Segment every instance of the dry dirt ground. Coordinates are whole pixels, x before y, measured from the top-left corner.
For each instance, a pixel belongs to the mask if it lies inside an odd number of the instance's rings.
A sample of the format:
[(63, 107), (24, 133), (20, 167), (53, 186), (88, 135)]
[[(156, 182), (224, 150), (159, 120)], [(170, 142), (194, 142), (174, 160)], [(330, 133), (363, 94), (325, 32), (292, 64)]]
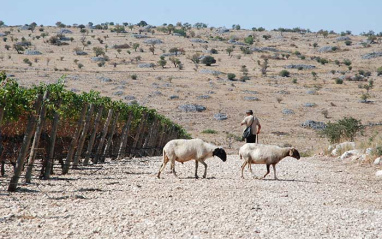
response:
[[(286, 158), (277, 166), (279, 181), (274, 181), (272, 172), (265, 180), (253, 179), (246, 169), (245, 179), (240, 179), (240, 166), (242, 162), (237, 155), (231, 155), (225, 163), (217, 158), (207, 160), (208, 167), (207, 179), (194, 179), (194, 163), (175, 164), (179, 178), (175, 178), (169, 171), (169, 165), (159, 180), (155, 177), (161, 163), (160, 157), (115, 161), (100, 165), (88, 167), (65, 176), (59, 175), (51, 181), (40, 181), (36, 179), (32, 185), (22, 185), (18, 192), (9, 194), (6, 190), (5, 181), (1, 181), (0, 202), (0, 238), (382, 238), (382, 187), (381, 180), (374, 177), (372, 168), (322, 157), (294, 159)], [(263, 175), (266, 169), (264, 165), (253, 166), (255, 176)], [(203, 172), (203, 167), (199, 167), (199, 177)]]

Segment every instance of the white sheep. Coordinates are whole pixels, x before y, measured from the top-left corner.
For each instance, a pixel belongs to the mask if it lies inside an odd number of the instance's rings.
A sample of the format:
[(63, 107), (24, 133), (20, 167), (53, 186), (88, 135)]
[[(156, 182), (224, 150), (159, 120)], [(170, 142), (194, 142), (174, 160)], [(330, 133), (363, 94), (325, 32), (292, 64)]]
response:
[(240, 159), (244, 159), (244, 163), (241, 167), (242, 170), (241, 177), (244, 178), (243, 173), (245, 167), (247, 163), (251, 173), (252, 174), (251, 164), (266, 164), (267, 172), (263, 177), (264, 179), (268, 175), (270, 171), (269, 169), (272, 164), (274, 172), (274, 177), (277, 181), (276, 170), (276, 165), (279, 161), (288, 156), (293, 157), (300, 160), (300, 155), (298, 151), (293, 147), (289, 147), (283, 148), (278, 146), (272, 145), (267, 145), (252, 143), (246, 143), (240, 148), (239, 153)]
[(191, 160), (195, 160), (195, 178), (198, 178), (197, 171), (199, 162), (204, 165), (205, 169), (204, 173), (203, 178), (206, 178), (207, 169), (207, 165), (204, 161), (208, 158), (215, 156), (219, 157), (224, 163), (226, 160), (226, 152), (221, 148), (211, 144), (207, 143), (200, 139), (192, 139), (188, 140), (184, 139), (177, 139), (169, 141), (164, 147), (163, 150), (163, 162), (158, 173), (157, 177), (160, 178), (160, 175), (169, 160), (171, 163), (171, 169), (173, 174), (177, 177), (175, 170), (175, 160), (182, 163)]

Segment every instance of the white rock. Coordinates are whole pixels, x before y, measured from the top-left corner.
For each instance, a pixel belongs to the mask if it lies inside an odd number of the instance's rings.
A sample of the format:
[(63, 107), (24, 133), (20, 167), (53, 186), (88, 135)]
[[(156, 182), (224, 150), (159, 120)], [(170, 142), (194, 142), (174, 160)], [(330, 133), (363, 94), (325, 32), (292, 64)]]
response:
[(371, 155), (373, 151), (373, 148), (367, 148), (365, 152), (367, 155)]
[(355, 156), (356, 156), (360, 155), (360, 151), (358, 150), (349, 150), (351, 151), (347, 151), (341, 155), (340, 159), (343, 160), (350, 157)]
[(382, 157), (379, 157), (374, 160), (374, 165), (378, 165), (382, 163), (381, 158)]
[(378, 170), (380, 171), (377, 171), (375, 175), (377, 176), (375, 177), (382, 177), (382, 170)]
[[(342, 150), (350, 150), (355, 149), (355, 142), (345, 142), (341, 143), (336, 145), (335, 144), (335, 149), (332, 150), (331, 153), (334, 156), (338, 156), (339, 152)], [(334, 146), (330, 146), (329, 149), (334, 147)]]

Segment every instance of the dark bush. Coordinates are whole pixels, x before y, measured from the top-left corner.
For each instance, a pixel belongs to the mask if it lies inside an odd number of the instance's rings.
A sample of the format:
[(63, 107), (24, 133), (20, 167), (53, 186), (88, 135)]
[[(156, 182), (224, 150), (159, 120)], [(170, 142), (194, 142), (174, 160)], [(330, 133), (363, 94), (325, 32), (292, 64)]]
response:
[(210, 65), (216, 63), (216, 61), (214, 57), (210, 56), (205, 56), (202, 61), (202, 63), (206, 65), (207, 66), (212, 66)]
[(290, 72), (286, 70), (281, 70), (283, 71), (280, 71), (279, 75), (282, 77), (289, 77), (290, 76)]

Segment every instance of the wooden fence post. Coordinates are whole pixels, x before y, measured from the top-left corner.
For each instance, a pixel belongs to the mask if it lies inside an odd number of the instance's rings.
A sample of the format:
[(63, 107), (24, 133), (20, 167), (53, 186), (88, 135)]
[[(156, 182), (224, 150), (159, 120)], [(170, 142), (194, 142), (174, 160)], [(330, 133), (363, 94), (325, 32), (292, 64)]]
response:
[(87, 110), (89, 105), (86, 102), (83, 106), (77, 125), (76, 129), (69, 148), (62, 172), (63, 174), (67, 174), (69, 170), (70, 165), (73, 157), (74, 152), (77, 146), (78, 139), (81, 131), (82, 125), (83, 125)]
[[(59, 116), (58, 112), (55, 112), (54, 115), (54, 120), (53, 118), (51, 133), (49, 143), (49, 150), (48, 155), (46, 159), (45, 166), (45, 172), (40, 172), (43, 174), (43, 178), (45, 179), (49, 179), (50, 178), (50, 174), (51, 172), (54, 159), (54, 152), (55, 144), (57, 133), (59, 121)], [(61, 102), (60, 101), (58, 105), (60, 106)]]
[(29, 118), (26, 130), (24, 137), (22, 146), (17, 159), (14, 175), (11, 179), (9, 184), (8, 191), (12, 192), (16, 191), (21, 172), (24, 166), (24, 160), (30, 145), (31, 139), (33, 135), (36, 126), (37, 120), (37, 113), (38, 115), (41, 107), (43, 95), (39, 94), (36, 101), (35, 100), (34, 109), (36, 110), (36, 114), (32, 113)]
[(74, 155), (73, 168), (75, 168), (78, 166), (84, 145), (89, 129), (91, 123), (91, 119), (93, 114), (94, 109), (94, 105), (92, 104), (90, 104), (90, 106), (87, 117), (86, 117), (83, 129), (79, 140), (78, 145), (75, 156)]
[(121, 112), (117, 112), (113, 121), (111, 129), (109, 135), (109, 137), (106, 144), (101, 161), (104, 162), (105, 162), (105, 159), (109, 152), (113, 139), (114, 134), (115, 132), (119, 117), (120, 113)]
[(83, 163), (84, 166), (87, 166), (89, 162), (90, 156), (91, 156), (94, 143), (98, 128), (98, 126), (102, 117), (103, 107), (104, 106), (100, 106), (95, 120), (92, 134), (89, 140), (89, 142), (86, 153), (85, 154), (85, 159)]
[(26, 171), (25, 180), (26, 184), (31, 182), (32, 171), (34, 164), (36, 154), (36, 150), (38, 147), (42, 130), (45, 122), (46, 112), (46, 103), (48, 99), (49, 95), (49, 91), (47, 89), (44, 94), (43, 99), (42, 108), (41, 108), (39, 116), (37, 125), (34, 136), (33, 142), (30, 151), (30, 153), (28, 161), (28, 166)]
[(155, 148), (155, 146), (153, 146), (153, 142), (157, 135), (158, 130), (158, 126), (159, 122), (157, 119), (154, 119), (154, 121), (151, 125), (149, 132), (149, 134), (144, 143), (143, 146), (144, 149), (147, 149), (146, 152), (150, 152), (146, 155), (152, 156), (153, 154), (153, 148)]
[(130, 112), (127, 119), (126, 123), (123, 128), (120, 143), (120, 147), (119, 147), (117, 159), (119, 160), (125, 157), (126, 148), (128, 137), (128, 135), (131, 123), (134, 116), (133, 116), (132, 112)]
[(134, 156), (137, 151), (138, 143), (143, 136), (142, 135), (143, 132), (145, 127), (147, 112), (144, 112), (142, 115), (141, 121), (138, 127), (136, 134), (134, 138), (134, 141), (132, 147), (130, 151), (130, 157)]
[[(0, 155), (2, 155), (3, 150), (4, 148), (3, 149), (2, 134), (1, 127), (4, 115), (4, 108), (2, 105), (0, 108)], [(5, 161), (2, 161), (1, 164), (1, 173), (0, 175), (3, 176), (4, 176), (5, 172), (4, 167)]]
[(162, 153), (161, 149), (163, 144), (163, 142), (165, 138), (166, 132), (168, 127), (165, 125), (164, 124), (161, 128), (161, 131), (159, 133), (160, 135), (156, 145), (154, 154), (156, 154), (160, 155)]
[(113, 109), (109, 109), (108, 115), (106, 120), (104, 126), (101, 138), (99, 143), (98, 146), (95, 157), (94, 162), (96, 164), (97, 164), (101, 156), (102, 151), (104, 144), (106, 136), (108, 132), (108, 130), (113, 114)]

